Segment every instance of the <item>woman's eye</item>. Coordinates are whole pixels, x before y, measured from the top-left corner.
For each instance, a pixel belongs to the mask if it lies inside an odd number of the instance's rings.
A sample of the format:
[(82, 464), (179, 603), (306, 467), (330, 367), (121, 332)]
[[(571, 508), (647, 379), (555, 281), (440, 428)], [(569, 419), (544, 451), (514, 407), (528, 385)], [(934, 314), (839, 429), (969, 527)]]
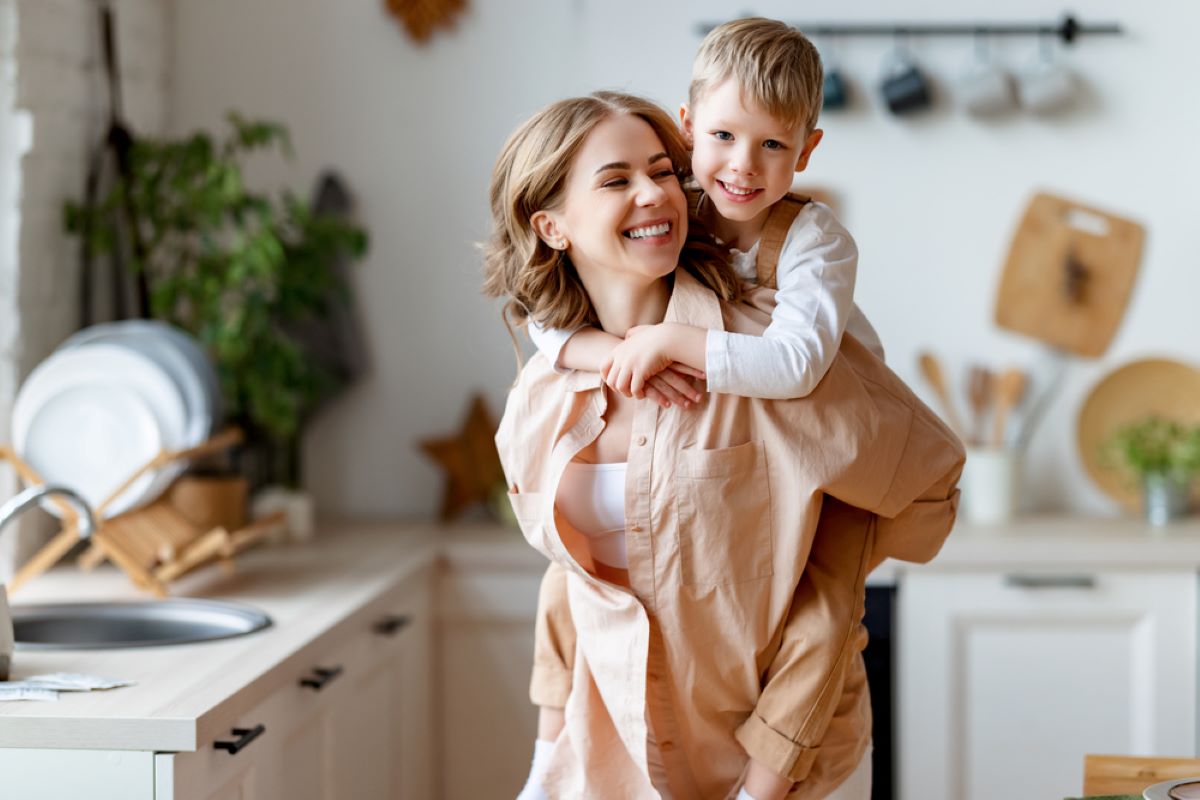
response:
[(626, 185), (628, 181), (624, 178), (615, 178), (604, 182), (601, 188), (614, 188)]
[(785, 145), (777, 140), (769, 139), (764, 142), (763, 145), (766, 149), (774, 150), (785, 149)]
[(666, 168), (655, 173), (655, 178), (658, 179), (670, 178), (675, 177), (675, 173), (673, 168)]
[(733, 139), (732, 134), (726, 131), (716, 131), (712, 134), (717, 140), (724, 141), (732, 141)]

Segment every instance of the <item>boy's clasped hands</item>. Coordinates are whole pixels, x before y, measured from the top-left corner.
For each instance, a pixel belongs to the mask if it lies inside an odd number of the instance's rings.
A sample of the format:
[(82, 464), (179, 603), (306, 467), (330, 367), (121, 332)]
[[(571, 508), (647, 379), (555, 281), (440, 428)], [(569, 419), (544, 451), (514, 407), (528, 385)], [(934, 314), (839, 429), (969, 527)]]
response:
[(635, 326), (627, 331), (625, 338), (618, 341), (600, 367), (601, 376), (608, 387), (630, 398), (651, 400), (664, 408), (678, 406), (687, 409), (700, 402), (705, 394), (696, 384), (706, 379), (705, 373), (685, 363), (684, 358), (695, 359), (695, 349), (699, 347), (699, 363), (703, 362), (706, 332), (693, 326), (665, 322), (659, 324)]

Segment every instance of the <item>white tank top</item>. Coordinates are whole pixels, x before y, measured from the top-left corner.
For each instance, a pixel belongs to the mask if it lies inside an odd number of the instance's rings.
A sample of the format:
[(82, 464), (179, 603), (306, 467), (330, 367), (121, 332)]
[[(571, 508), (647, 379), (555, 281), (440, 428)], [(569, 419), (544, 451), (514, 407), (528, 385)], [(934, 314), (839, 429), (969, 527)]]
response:
[(555, 503), (558, 510), (574, 528), (587, 537), (591, 555), (596, 560), (610, 567), (627, 568), (624, 515), (626, 463), (590, 464), (572, 461), (568, 463), (558, 488)]

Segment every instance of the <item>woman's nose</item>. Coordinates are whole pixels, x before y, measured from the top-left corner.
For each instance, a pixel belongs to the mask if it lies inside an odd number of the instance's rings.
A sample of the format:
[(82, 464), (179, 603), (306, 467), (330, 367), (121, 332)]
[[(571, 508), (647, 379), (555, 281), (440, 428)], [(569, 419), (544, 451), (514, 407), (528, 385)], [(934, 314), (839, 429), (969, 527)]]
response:
[(666, 194), (664, 188), (660, 183), (649, 176), (642, 176), (638, 182), (637, 201), (639, 205), (648, 206), (660, 205), (664, 202)]

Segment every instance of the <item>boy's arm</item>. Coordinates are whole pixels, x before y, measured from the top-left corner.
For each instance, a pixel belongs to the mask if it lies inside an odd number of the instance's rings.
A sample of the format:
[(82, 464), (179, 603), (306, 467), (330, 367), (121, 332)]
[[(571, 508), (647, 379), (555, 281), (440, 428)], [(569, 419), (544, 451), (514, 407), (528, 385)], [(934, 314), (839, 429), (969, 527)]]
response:
[(598, 371), (615, 346), (621, 342), (620, 338), (586, 325), (572, 330), (545, 328), (532, 321), (529, 326), (529, 334), (536, 347), (544, 354), (558, 373), (569, 370)]
[(857, 248), (852, 238), (825, 207), (818, 206), (797, 216), (780, 253), (776, 276), (778, 289), (771, 321), (761, 337), (722, 331), (708, 331), (705, 360), (710, 391), (767, 399), (783, 399), (808, 396), (824, 376), (834, 358), (854, 308), (853, 298), (858, 258)]

